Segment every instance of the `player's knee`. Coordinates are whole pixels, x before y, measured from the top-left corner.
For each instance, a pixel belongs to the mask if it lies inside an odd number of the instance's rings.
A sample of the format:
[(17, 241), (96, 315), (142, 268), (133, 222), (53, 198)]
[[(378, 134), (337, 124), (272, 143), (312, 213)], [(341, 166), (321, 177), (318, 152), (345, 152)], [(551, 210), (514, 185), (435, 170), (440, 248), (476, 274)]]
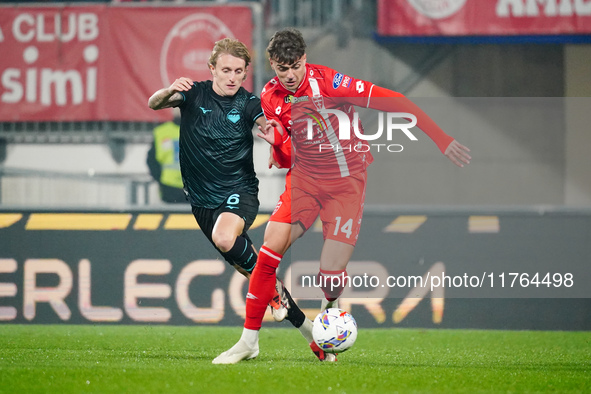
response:
[(212, 239), (217, 248), (221, 251), (225, 253), (231, 250), (236, 240), (236, 236), (228, 232), (219, 231), (221, 232), (214, 232), (212, 235)]
[(272, 231), (266, 231), (264, 237), (263, 245), (269, 249), (281, 255), (285, 254), (287, 250), (292, 245), (291, 232), (289, 231), (285, 232), (279, 231), (276, 232)]
[(269, 239), (265, 238), (263, 244), (265, 247), (275, 252), (276, 253), (283, 255), (287, 250), (290, 244), (286, 241), (288, 240), (274, 239)]

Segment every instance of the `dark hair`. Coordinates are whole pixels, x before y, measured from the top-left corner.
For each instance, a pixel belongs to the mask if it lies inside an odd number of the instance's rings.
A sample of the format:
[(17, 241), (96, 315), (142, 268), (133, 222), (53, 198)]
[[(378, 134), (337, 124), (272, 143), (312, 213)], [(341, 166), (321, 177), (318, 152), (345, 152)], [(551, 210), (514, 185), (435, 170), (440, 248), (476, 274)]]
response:
[(294, 63), (305, 54), (306, 44), (302, 35), (301, 32), (293, 28), (287, 28), (276, 32), (270, 40), (267, 49), (270, 58), (280, 63), (289, 65)]

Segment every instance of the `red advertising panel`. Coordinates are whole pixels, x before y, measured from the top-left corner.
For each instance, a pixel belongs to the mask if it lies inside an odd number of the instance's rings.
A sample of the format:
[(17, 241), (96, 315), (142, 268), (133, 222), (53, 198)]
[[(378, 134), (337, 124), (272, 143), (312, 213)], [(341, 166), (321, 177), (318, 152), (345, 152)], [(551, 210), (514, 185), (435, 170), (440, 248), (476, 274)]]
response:
[(540, 35), (591, 34), (591, 0), (396, 0), (378, 0), (378, 33), (383, 36), (454, 36), (477, 35)]
[[(169, 113), (152, 111), (147, 106), (148, 97), (159, 88), (170, 85), (176, 77), (185, 76), (198, 81), (211, 78), (207, 64), (214, 42), (225, 37), (233, 37), (243, 41), (250, 49), (252, 42), (252, 20), (250, 8), (241, 6), (212, 7), (121, 7), (104, 5), (96, 6), (62, 6), (48, 7), (2, 6), (0, 15), (0, 121), (76, 121), (97, 120), (136, 121), (159, 121), (170, 117)], [(247, 80), (244, 87), (252, 90), (252, 82)]]

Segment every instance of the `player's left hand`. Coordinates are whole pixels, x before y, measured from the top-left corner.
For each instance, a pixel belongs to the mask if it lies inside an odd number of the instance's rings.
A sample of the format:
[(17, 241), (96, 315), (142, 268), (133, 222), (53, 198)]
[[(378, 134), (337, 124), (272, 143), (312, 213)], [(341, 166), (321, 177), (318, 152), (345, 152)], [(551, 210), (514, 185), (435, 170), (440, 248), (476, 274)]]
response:
[(283, 127), (275, 119), (271, 119), (266, 122), (264, 129), (260, 126), (257, 128), (261, 131), (257, 135), (258, 137), (263, 139), (272, 145), (280, 145), (282, 142), (282, 138), (284, 134)]
[(455, 164), (460, 167), (464, 167), (464, 164), (470, 164), (471, 156), (467, 153), (471, 150), (455, 140), (453, 140), (446, 149), (444, 154)]

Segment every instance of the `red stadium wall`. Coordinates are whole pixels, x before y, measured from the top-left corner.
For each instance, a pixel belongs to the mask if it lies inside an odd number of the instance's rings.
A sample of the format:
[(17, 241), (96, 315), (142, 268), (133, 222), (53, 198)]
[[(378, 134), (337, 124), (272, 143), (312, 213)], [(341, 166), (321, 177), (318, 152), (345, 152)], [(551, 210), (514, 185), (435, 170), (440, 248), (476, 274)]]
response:
[[(207, 7), (149, 7), (98, 5), (77, 6), (60, 4), (53, 6), (0, 5), (0, 113), (0, 122), (33, 121), (84, 121), (101, 120), (124, 121), (167, 121), (172, 115), (166, 111), (154, 112), (147, 107), (147, 99), (156, 90), (169, 85), (178, 77), (183, 76), (198, 80), (211, 79), (207, 62), (215, 41), (225, 37), (236, 37), (252, 49), (252, 13), (250, 8), (243, 6)], [(252, 79), (247, 79), (245, 89), (252, 90)]]
[(384, 36), (496, 36), (525, 35), (574, 35), (591, 33), (591, 3), (583, 0), (480, 0), (476, 1), (464, 0), (402, 0), (398, 1), (378, 0), (378, 34)]

